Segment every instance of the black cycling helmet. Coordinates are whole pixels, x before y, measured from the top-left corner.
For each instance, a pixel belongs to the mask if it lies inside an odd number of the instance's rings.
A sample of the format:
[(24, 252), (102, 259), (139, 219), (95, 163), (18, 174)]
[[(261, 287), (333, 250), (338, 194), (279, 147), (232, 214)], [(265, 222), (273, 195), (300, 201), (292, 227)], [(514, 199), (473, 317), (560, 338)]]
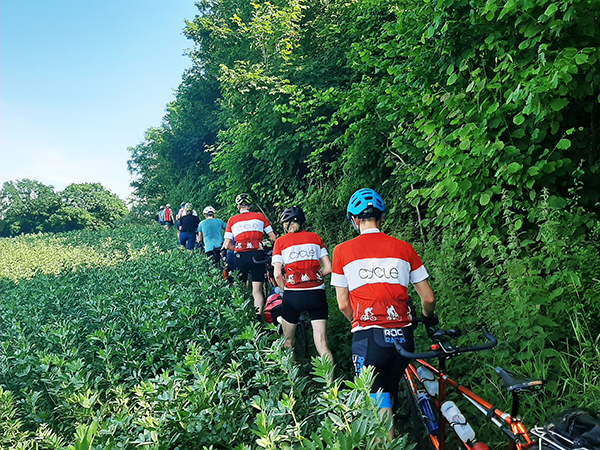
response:
[(305, 215), (301, 207), (296, 206), (292, 206), (284, 210), (280, 217), (280, 221), (283, 223), (290, 222), (296, 222), (302, 225), (305, 223)]
[(244, 204), (244, 203), (249, 205), (252, 203), (249, 195), (245, 193), (240, 193), (242, 194), (237, 195), (235, 199), (235, 202), (237, 206)]

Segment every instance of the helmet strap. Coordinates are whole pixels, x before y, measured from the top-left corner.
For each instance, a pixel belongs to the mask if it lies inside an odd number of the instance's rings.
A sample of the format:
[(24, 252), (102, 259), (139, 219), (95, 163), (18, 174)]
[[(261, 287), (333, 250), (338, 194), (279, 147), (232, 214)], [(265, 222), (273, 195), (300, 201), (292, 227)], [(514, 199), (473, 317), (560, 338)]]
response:
[[(376, 229), (380, 227), (383, 217), (383, 215), (379, 217), (374, 217), (362, 218), (355, 216), (351, 216), (350, 220), (352, 224), (357, 232), (362, 233), (361, 224), (366, 223), (364, 222), (369, 222), (369, 225), (375, 225)], [(365, 228), (372, 228), (368, 226)]]
[(358, 220), (356, 216), (351, 216), (350, 219), (350, 221), (356, 231), (360, 234), (360, 229), (358, 225)]

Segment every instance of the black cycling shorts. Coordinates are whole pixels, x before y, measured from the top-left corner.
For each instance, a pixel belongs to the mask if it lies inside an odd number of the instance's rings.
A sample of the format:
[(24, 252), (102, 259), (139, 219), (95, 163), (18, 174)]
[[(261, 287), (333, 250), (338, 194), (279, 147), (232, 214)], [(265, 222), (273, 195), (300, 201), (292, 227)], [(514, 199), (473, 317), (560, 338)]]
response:
[(265, 261), (265, 255), (263, 250), (252, 250), (254, 251), (236, 252), (234, 254), (234, 270), (239, 271), (241, 282), (245, 283), (248, 279), (248, 275), (250, 274), (253, 282), (263, 282), (265, 277), (266, 267), (265, 262), (257, 264), (253, 262), (253, 257), (258, 261)]
[(401, 357), (394, 345), (394, 340), (398, 341), (407, 351), (414, 352), (414, 344), (413, 331), (410, 327), (389, 329), (379, 328), (372, 328), (355, 332), (353, 336), (352, 353), (353, 361), (357, 376), (365, 366), (374, 366), (376, 375), (371, 392), (376, 393), (379, 389), (390, 394), (393, 402), (397, 396), (399, 383), (404, 371), (408, 366), (409, 360)]
[(291, 324), (298, 324), (301, 312), (307, 311), (311, 321), (314, 320), (328, 320), (328, 307), (325, 290), (324, 289), (304, 290), (297, 290), (289, 289), (284, 291), (282, 304), (281, 317)]

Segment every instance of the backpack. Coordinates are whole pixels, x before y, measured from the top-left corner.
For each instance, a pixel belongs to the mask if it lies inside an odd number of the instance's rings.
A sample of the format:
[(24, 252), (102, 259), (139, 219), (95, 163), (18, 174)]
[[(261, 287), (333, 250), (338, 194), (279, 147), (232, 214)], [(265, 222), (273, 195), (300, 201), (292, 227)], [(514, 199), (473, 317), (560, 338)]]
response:
[(165, 210), (165, 214), (164, 217), (165, 222), (171, 222), (172, 220), (172, 216), (171, 218), (172, 212), (170, 208), (168, 208)]
[(592, 450), (600, 450), (600, 413), (586, 408), (575, 408), (564, 412), (554, 417), (544, 429), (548, 433), (545, 437), (559, 445), (567, 449), (586, 448)]
[(282, 301), (281, 295), (276, 293), (269, 296), (266, 300), (264, 312), (265, 320), (269, 323), (277, 325), (277, 318), (281, 315), (280, 313)]

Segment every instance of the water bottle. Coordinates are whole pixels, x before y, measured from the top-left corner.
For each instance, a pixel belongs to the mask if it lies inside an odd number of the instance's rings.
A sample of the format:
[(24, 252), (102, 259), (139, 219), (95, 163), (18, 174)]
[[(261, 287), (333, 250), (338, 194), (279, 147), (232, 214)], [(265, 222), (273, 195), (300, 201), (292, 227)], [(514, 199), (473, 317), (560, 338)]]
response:
[(437, 436), (438, 432), (438, 427), (436, 410), (431, 401), (429, 395), (425, 392), (421, 391), (418, 395), (418, 400), (420, 409), (423, 415), (425, 424), (429, 434), (432, 435)]
[(441, 410), (443, 415), (454, 429), (456, 433), (462, 441), (466, 443), (475, 439), (475, 434), (473, 429), (467, 422), (456, 405), (451, 401), (447, 401), (441, 405)]
[(422, 382), (426, 390), (430, 396), (437, 396), (439, 392), (439, 385), (437, 380), (433, 373), (428, 369), (424, 366), (419, 366), (417, 369), (417, 373)]

